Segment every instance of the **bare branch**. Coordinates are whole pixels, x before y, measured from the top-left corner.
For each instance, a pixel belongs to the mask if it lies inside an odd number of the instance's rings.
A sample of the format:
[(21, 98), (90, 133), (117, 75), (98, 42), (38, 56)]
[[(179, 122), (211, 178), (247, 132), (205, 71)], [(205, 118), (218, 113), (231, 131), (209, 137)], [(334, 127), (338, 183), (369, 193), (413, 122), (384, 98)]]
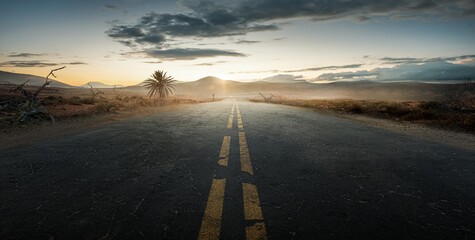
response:
[(48, 85), (50, 84), (49, 77), (51, 75), (56, 78), (56, 76), (54, 74), (55, 71), (61, 70), (65, 68), (67, 66), (63, 66), (63, 67), (51, 70), (49, 74), (47, 75), (45, 79), (45, 82), (34, 94), (35, 99), (41, 91)]

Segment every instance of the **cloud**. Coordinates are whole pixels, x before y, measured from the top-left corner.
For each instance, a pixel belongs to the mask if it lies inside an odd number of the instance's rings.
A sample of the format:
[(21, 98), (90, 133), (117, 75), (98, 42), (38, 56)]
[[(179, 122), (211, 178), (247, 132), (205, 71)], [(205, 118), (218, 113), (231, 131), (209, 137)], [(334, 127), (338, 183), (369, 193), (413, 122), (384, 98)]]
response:
[(241, 39), (241, 40), (236, 41), (235, 43), (238, 44), (254, 44), (262, 42), (260, 41), (254, 41)]
[(5, 67), (41, 67), (54, 66), (58, 64), (54, 63), (50, 63), (39, 60), (40, 61), (8, 61), (0, 63), (0, 66)]
[(460, 64), (455, 64), (443, 61), (437, 62), (428, 62), (420, 65), (414, 64), (407, 64), (397, 65), (391, 68), (376, 68), (370, 71), (363, 70), (363, 71), (332, 73), (323, 74), (317, 77), (314, 81), (338, 81), (367, 80), (390, 81), (420, 81), (424, 82), (431, 81), (445, 81), (475, 79), (475, 66)]
[(223, 63), (225, 63), (228, 61), (217, 61), (215, 62), (210, 62), (204, 63), (194, 64), (194, 66), (212, 66)]
[(352, 68), (358, 68), (364, 65), (362, 64), (351, 64), (349, 65), (332, 66), (328, 66), (309, 68), (302, 69), (286, 70), (275, 70), (277, 69), (272, 70), (254, 71), (244, 71), (234, 72), (230, 72), (230, 74), (245, 73), (245, 74), (256, 73), (277, 73), (282, 72), (286, 73), (301, 72), (312, 71), (331, 70), (345, 69)]
[(298, 1), (292, 0), (283, 0), (279, 1), (271, 0), (250, 0), (234, 1), (212, 0), (182, 0), (182, 5), (195, 12), (204, 13), (208, 14), (219, 9), (238, 19), (245, 19), (249, 22), (264, 21), (298, 18), (307, 18), (313, 21), (325, 21), (346, 18), (355, 19), (359, 21), (367, 21), (373, 16), (385, 16), (390, 17), (395, 16), (399, 17), (408, 16), (412, 17), (416, 16), (420, 19), (432, 18), (436, 16), (443, 19), (469, 16), (473, 17), (475, 14), (475, 5), (472, 0), (402, 0), (396, 1), (388, 0), (384, 1), (370, 0), (343, 0), (339, 1), (317, 0)]
[(68, 65), (87, 65), (87, 63), (78, 61), (74, 61), (76, 62), (63, 63), (61, 64)]
[(0, 66), (5, 67), (45, 67), (61, 65), (86, 65), (87, 63), (76, 61), (77, 62), (58, 63), (54, 63), (48, 62), (41, 60), (37, 60), (39, 61), (10, 61), (2, 62), (1, 61)]
[(276, 75), (262, 79), (259, 80), (263, 81), (277, 83), (292, 83), (305, 82), (302, 75), (298, 75), (284, 74), (279, 74), (277, 75)]
[(122, 13), (127, 14), (127, 10), (126, 10), (115, 5), (106, 4), (102, 7), (108, 10), (119, 11), (124, 12)]
[(9, 57), (22, 57), (26, 58), (33, 57), (42, 56), (49, 55), (45, 53), (36, 54), (34, 53), (20, 53), (18, 54), (10, 54)]
[(165, 50), (157, 49), (149, 49), (144, 51), (146, 55), (155, 58), (165, 60), (172, 60), (170, 61), (179, 60), (193, 60), (199, 58), (204, 58), (221, 56), (225, 56), (244, 57), (244, 54), (232, 51), (221, 50), (217, 49), (208, 49), (186, 48), (177, 48), (173, 49), (169, 49)]
[[(475, 5), (472, 0), (401, 0), (397, 1), (391, 0), (382, 1), (372, 0), (341, 0), (337, 1), (321, 0), (243, 0), (239, 1), (225, 0), (180, 0), (180, 5), (186, 8), (186, 12), (178, 13), (161, 13), (151, 12), (139, 18), (135, 24), (122, 25), (118, 24), (112, 26), (106, 33), (111, 38), (127, 46), (144, 49), (149, 48), (169, 48), (167, 44), (178, 38), (210, 38), (230, 36), (242, 36), (252, 32), (258, 32), (278, 30), (281, 26), (286, 25), (281, 21), (291, 19), (307, 19), (311, 21), (326, 21), (342, 19), (352, 19), (358, 21), (369, 21), (373, 18), (385, 18), (389, 20), (409, 18), (423, 20), (439, 20), (475, 16)], [(117, 8), (112, 5), (104, 5), (109, 9)]]
[(289, 70), (284, 72), (298, 72), (313, 71), (330, 70), (344, 69), (351, 68), (358, 68), (364, 65), (362, 64), (353, 64), (349, 65), (333, 66), (327, 66), (310, 68), (295, 70)]
[[(252, 23), (233, 15), (229, 12), (225, 10), (216, 10), (212, 12), (203, 14), (182, 14), (184, 13), (175, 14), (163, 13), (159, 14), (152, 12), (140, 18), (137, 24), (133, 25), (117, 25), (105, 32), (108, 36), (114, 39), (135, 41), (139, 43), (146, 37), (167, 36), (170, 38), (183, 37), (217, 37), (239, 35), (243, 35), (250, 32), (274, 30), (278, 29), (277, 25), (269, 24), (264, 24)], [(157, 44), (162, 44), (162, 42), (157, 42)]]
[(409, 57), (401, 58), (396, 58), (390, 57), (380, 58), (379, 60), (386, 64), (406, 64), (427, 63), (433, 62), (452, 61), (457, 61), (475, 58), (475, 55), (462, 55), (460, 56), (450, 57), (446, 57), (426, 58), (413, 58)]

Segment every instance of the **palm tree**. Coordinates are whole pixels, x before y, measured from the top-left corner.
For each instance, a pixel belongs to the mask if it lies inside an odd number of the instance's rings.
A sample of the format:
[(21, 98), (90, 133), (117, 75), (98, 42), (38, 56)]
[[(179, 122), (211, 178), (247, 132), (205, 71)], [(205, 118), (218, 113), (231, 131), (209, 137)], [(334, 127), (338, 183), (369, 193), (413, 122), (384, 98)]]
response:
[(159, 70), (154, 72), (154, 74), (150, 78), (146, 80), (144, 86), (149, 89), (148, 96), (150, 98), (157, 94), (157, 91), (160, 99), (165, 98), (169, 95), (173, 93), (173, 90), (175, 90), (174, 82), (176, 81), (171, 76), (167, 76), (167, 73)]

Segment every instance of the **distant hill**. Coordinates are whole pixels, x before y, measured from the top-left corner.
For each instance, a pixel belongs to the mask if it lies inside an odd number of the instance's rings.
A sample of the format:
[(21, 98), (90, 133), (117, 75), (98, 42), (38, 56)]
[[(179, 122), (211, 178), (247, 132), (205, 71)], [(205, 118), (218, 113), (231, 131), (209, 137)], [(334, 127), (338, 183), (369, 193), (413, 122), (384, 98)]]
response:
[[(409, 82), (387, 82), (365, 81), (338, 82), (328, 83), (311, 83), (303, 81), (283, 82), (270, 82), (266, 81), (244, 82), (225, 80), (212, 76), (208, 76), (192, 82), (176, 82), (174, 94), (179, 95), (203, 96), (208, 97), (214, 94), (219, 97), (233, 96), (254, 97), (258, 97), (260, 92), (267, 94), (273, 94), (276, 96), (302, 98), (343, 98), (377, 100), (429, 100), (442, 99), (446, 91), (451, 84), (436, 84)], [(38, 76), (0, 71), (0, 83), (20, 84), (30, 79), (28, 84), (34, 86), (41, 86), (44, 82), (44, 78)], [(136, 85), (127, 87), (117, 86), (124, 90), (131, 91), (142, 92), (147, 91), (142, 82)], [(51, 84), (52, 87), (73, 88), (73, 86), (54, 80)], [(112, 88), (115, 86), (97, 82), (91, 82), (94, 88)], [(86, 84), (79, 87), (90, 87)]]
[(82, 85), (78, 86), (81, 87), (86, 88), (90, 88), (90, 86), (91, 84), (93, 88), (121, 88), (125, 86), (121, 85), (112, 85), (106, 84), (99, 82), (89, 82), (89, 83)]
[[(14, 73), (10, 72), (0, 71), (0, 83), (7, 84), (13, 84), (18, 85), (23, 83), (29, 80), (27, 84), (27, 85), (34, 86), (39, 86), (43, 85), (45, 81), (45, 77), (36, 76), (34, 75), (24, 74)], [(76, 87), (56, 80), (51, 80), (51, 83), (48, 85), (52, 87), (69, 88), (73, 88)]]
[(260, 92), (277, 96), (303, 98), (342, 98), (363, 99), (386, 100), (431, 100), (443, 98), (445, 92), (450, 84), (437, 84), (406, 82), (386, 82), (364, 81), (321, 83), (323, 84), (305, 82), (279, 83), (263, 81), (249, 82), (240, 82), (220, 79), (215, 77), (206, 77), (196, 81), (177, 84), (175, 93), (183, 95), (195, 95), (210, 96), (213, 94), (220, 96), (236, 96), (257, 97)]

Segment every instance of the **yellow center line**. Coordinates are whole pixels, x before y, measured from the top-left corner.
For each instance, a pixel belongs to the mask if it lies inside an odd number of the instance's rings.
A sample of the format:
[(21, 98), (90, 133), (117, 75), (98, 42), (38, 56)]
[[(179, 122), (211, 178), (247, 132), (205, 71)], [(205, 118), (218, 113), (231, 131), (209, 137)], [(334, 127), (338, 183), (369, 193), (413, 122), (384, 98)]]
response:
[(246, 183), (242, 183), (243, 192), (244, 208), (244, 212), (245, 220), (263, 220), (263, 217), (260, 205), (258, 196), (257, 187), (253, 184)]
[[(257, 188), (254, 184), (246, 183), (242, 183), (243, 191), (244, 214), (245, 220), (254, 220), (263, 221), (264, 219), (261, 208), (259, 200)], [(242, 120), (238, 106), (236, 104), (237, 110), (237, 114), (239, 133), (239, 139), (241, 162), (241, 171), (247, 172), (253, 176), (253, 173), (248, 146), (244, 131), (243, 130), (243, 125)], [(266, 240), (267, 238), (266, 230), (264, 222), (255, 222), (253, 226), (246, 227), (246, 240), (257, 240), (261, 239)]]
[(228, 166), (228, 162), (229, 154), (230, 143), (231, 137), (229, 136), (225, 136), (223, 139), (222, 145), (219, 156), (220, 160), (218, 162), (219, 165), (224, 166)]
[(247, 172), (252, 175), (253, 175), (253, 171), (251, 163), (250, 158), (248, 147), (244, 132), (239, 132), (239, 139), (240, 153), (241, 167), (241, 171)]
[(246, 239), (249, 240), (266, 240), (267, 238), (266, 230), (265, 225), (263, 222), (258, 222), (253, 225), (254, 226), (246, 227)]
[(210, 239), (219, 239), (221, 223), (222, 212), (223, 208), (224, 195), (226, 179), (213, 179), (209, 196), (206, 207), (200, 231), (198, 238), (199, 240)]
[(233, 116), (234, 112), (234, 109), (236, 104), (233, 104), (231, 114), (228, 120), (227, 128), (230, 129), (232, 128), (233, 117), (234, 115)]
[(237, 114), (237, 117), (238, 129), (242, 131), (244, 130), (243, 127), (242, 117), (241, 116), (240, 111), (237, 104), (236, 103), (237, 110), (236, 108), (237, 112), (236, 110)]
[(232, 114), (231, 114), (228, 120), (227, 128), (230, 129), (232, 128), (233, 116)]

